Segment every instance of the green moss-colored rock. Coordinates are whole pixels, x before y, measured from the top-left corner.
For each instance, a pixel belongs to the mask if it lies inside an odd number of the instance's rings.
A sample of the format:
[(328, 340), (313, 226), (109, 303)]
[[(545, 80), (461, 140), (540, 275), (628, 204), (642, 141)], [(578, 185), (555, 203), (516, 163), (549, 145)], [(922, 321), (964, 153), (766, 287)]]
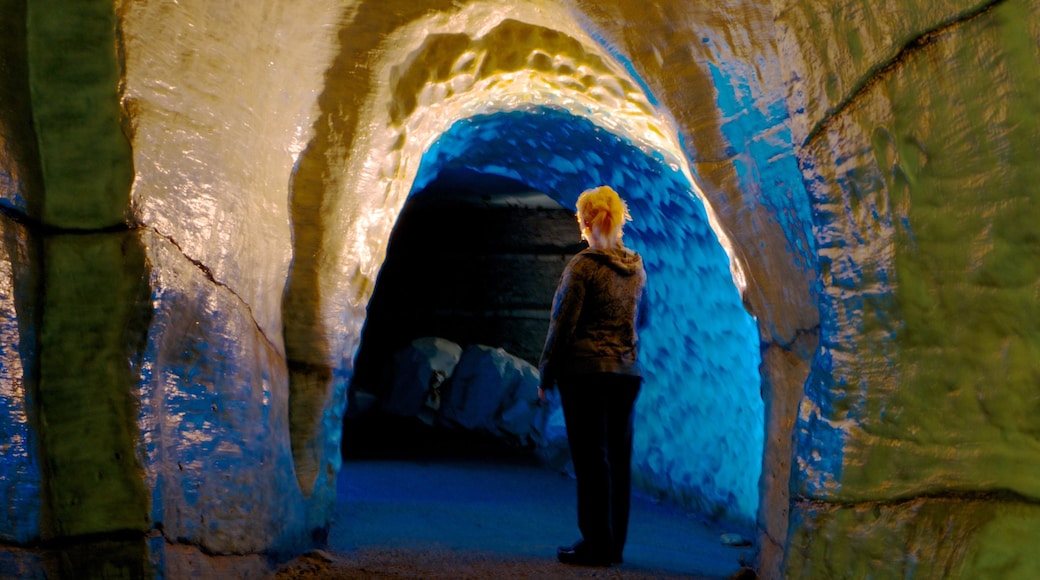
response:
[(810, 0), (778, 0), (773, 2), (780, 36), (781, 52), (788, 57), (784, 64), (789, 76), (797, 79), (797, 89), (790, 94), (790, 110), (797, 112), (796, 137), (805, 138), (804, 132), (815, 131), (824, 119), (838, 109), (864, 86), (872, 81), (877, 73), (896, 59), (903, 48), (931, 31), (944, 28), (964, 18), (969, 18), (990, 3), (983, 0), (855, 0), (847, 2), (822, 2)]
[(118, 95), (121, 69), (114, 3), (103, 0), (86, 0), (69, 3), (58, 0), (34, 0), (27, 3), (29, 82), (31, 90), (32, 114), (38, 139), (43, 179), (46, 192), (42, 215), (45, 222), (53, 226), (84, 229), (107, 227), (124, 222), (133, 174), (131, 150), (122, 125), (123, 118)]
[(39, 415), (42, 429), (42, 447), (45, 494), (44, 538), (51, 538), (130, 530), (148, 531), (150, 504), (139, 459), (138, 403), (134, 394), (142, 369), (135, 366), (143, 347), (151, 305), (143, 248), (134, 233), (53, 236), (45, 241), (43, 261), (45, 282), (40, 349)]
[[(1027, 1), (1008, 0), (934, 32), (873, 79), (810, 143), (807, 151), (822, 179), (813, 183), (824, 268), (825, 349), (832, 364), (811, 404), (803, 404), (795, 494), (822, 500), (795, 504), (784, 571), (790, 578), (1034, 578), (1040, 565), (1029, 540), (1039, 532), (1040, 512), (1030, 501), (1040, 496), (1040, 454), (1034, 417), (1040, 408), (1040, 301), (1040, 245), (1036, 163), (1026, 160), (1040, 141), (1040, 71), (1037, 67), (1040, 6)], [(993, 495), (1008, 489), (1028, 500)]]
[(1023, 548), (1022, 543), (1040, 534), (1040, 506), (990, 498), (975, 499), (937, 498), (890, 504), (863, 504), (855, 506), (836, 506), (820, 503), (805, 503), (794, 506), (793, 533), (790, 538), (786, 559), (786, 577), (793, 579), (806, 578), (848, 579), (875, 578), (960, 579), (999, 578), (1003, 580), (1028, 580), (1040, 574), (1040, 552)]
[(834, 473), (803, 450), (808, 469), (802, 493), (823, 499), (852, 501), (910, 497), (953, 490), (1009, 489), (1030, 497), (1040, 497), (1040, 452), (1033, 418), (1040, 409), (1040, 301), (1040, 269), (1039, 205), (1036, 199), (1037, 168), (1023, 159), (1040, 139), (1040, 117), (1029, 113), (1037, 107), (1040, 69), (1022, 63), (1036, 61), (1035, 31), (1040, 13), (1028, 3), (1010, 1), (937, 36), (875, 82), (810, 148), (826, 177), (816, 193), (827, 217), (821, 220), (824, 254), (836, 258), (825, 282), (833, 319), (825, 339), (837, 361), (823, 413), (845, 432), (839, 480), (825, 492), (814, 484), (813, 466)]

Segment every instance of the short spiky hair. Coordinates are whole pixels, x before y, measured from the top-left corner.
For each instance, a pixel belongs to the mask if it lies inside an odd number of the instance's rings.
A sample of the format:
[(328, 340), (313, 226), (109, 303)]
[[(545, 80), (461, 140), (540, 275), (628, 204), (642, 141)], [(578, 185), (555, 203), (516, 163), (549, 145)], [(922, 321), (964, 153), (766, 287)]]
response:
[(583, 228), (587, 226), (592, 230), (599, 233), (606, 238), (614, 242), (621, 241), (623, 224), (632, 219), (627, 206), (616, 191), (609, 186), (604, 185), (587, 190), (580, 194), (576, 202), (578, 220), (586, 222), (579, 225)]

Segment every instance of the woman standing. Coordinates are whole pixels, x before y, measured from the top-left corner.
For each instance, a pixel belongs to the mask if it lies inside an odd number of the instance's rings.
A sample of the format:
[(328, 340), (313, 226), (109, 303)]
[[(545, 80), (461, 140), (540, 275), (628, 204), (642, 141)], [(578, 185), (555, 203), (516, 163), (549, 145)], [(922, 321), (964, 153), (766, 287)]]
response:
[(558, 386), (564, 414), (568, 441), (577, 481), (578, 526), (583, 538), (573, 545), (557, 549), (558, 560), (567, 564), (605, 566), (621, 562), (627, 534), (631, 489), (631, 459), (634, 405), (642, 380), (637, 363), (637, 327), (642, 325), (646, 276), (641, 256), (622, 245), (622, 225), (631, 218), (624, 202), (612, 188), (603, 186), (583, 192), (577, 200), (577, 217), (581, 235), (590, 247), (577, 254), (566, 266), (553, 301), (550, 325), (540, 363), (541, 379), (539, 394), (544, 400), (546, 390)]

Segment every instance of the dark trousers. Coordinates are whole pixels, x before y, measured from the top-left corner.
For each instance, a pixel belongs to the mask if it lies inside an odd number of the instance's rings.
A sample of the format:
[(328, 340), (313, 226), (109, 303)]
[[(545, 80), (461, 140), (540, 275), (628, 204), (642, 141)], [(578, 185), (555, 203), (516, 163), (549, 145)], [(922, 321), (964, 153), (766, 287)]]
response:
[(569, 445), (577, 482), (577, 504), (578, 524), (584, 543), (589, 549), (613, 556), (621, 556), (627, 537), (631, 491), (631, 464), (634, 406), (642, 381), (640, 377), (602, 373), (560, 379), (559, 387)]

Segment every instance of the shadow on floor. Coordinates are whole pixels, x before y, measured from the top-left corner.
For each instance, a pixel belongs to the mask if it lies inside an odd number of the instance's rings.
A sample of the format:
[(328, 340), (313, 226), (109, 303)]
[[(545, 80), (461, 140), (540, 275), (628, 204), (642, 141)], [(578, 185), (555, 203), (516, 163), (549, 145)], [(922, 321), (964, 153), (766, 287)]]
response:
[(682, 578), (720, 579), (733, 577), (753, 555), (753, 547), (724, 545), (722, 534), (730, 532), (639, 496), (634, 498), (624, 564), (607, 569), (564, 566), (555, 560), (556, 547), (577, 540), (574, 479), (546, 468), (527, 453), (495, 441), (414, 425), (393, 425), (393, 419), (381, 427), (349, 425), (344, 440), (358, 443), (356, 449), (344, 449), (344, 462), (338, 480), (338, 496), (335, 517), (326, 549), (303, 556), (279, 569), (278, 579), (331, 578)]

